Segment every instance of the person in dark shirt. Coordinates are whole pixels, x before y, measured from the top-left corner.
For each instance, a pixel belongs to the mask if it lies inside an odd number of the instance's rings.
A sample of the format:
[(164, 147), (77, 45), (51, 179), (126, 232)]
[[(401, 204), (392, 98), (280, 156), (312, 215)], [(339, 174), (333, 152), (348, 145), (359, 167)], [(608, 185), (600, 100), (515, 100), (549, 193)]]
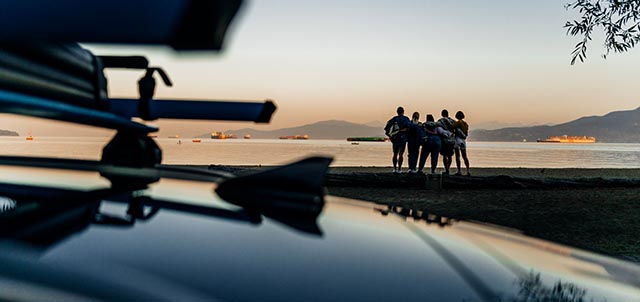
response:
[(412, 116), (411, 123), (407, 131), (407, 137), (408, 159), (408, 166), (409, 168), (408, 173), (415, 173), (417, 172), (416, 168), (418, 160), (421, 140), (424, 135), (422, 135), (423, 131), (422, 124), (419, 119), (421, 115), (417, 112), (414, 112)]
[(435, 174), (436, 169), (439, 155), (438, 153), (441, 151), (441, 136), (450, 136), (451, 134), (438, 125), (434, 120), (434, 117), (430, 114), (428, 114), (425, 122), (423, 125), (426, 135), (426, 139), (423, 140), (423, 145), (420, 157), (418, 172), (421, 173), (425, 165), (427, 157), (431, 154), (431, 174)]
[[(443, 162), (445, 170), (442, 174), (448, 175), (452, 163), (452, 159), (454, 152), (455, 138), (447, 136), (441, 136), (442, 145), (440, 153), (443, 157)], [(441, 113), (442, 117), (438, 120), (437, 124), (445, 130), (451, 133), (454, 131), (453, 126), (455, 121), (449, 117), (448, 110), (443, 109)]]
[(407, 130), (411, 123), (408, 117), (404, 116), (404, 107), (397, 107), (397, 115), (390, 119), (387, 123), (384, 129), (387, 136), (389, 137), (393, 147), (393, 155), (392, 159), (393, 167), (393, 173), (402, 173), (401, 169), (403, 161), (403, 155), (406, 147), (407, 139)]

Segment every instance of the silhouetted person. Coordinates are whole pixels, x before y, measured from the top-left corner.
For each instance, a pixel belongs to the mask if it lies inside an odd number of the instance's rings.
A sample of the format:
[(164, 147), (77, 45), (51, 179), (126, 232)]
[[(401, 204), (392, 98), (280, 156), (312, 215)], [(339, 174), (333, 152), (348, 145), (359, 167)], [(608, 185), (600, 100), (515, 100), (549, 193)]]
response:
[[(452, 161), (452, 157), (454, 153), (455, 137), (451, 136), (452, 135), (446, 136), (441, 135), (442, 146), (440, 152), (443, 157), (443, 162), (445, 170), (442, 174), (448, 175)], [(442, 117), (438, 120), (437, 124), (442, 128), (450, 133), (453, 133), (453, 124), (455, 121), (451, 118), (450, 118), (447, 110), (443, 109), (441, 113)]]
[(434, 116), (428, 113), (425, 123), (423, 124), (425, 131), (427, 135), (427, 139), (424, 141), (422, 151), (420, 155), (419, 172), (422, 172), (428, 156), (431, 155), (431, 174), (435, 174), (435, 172), (437, 165), (439, 154), (441, 150), (441, 137), (451, 135), (451, 133), (445, 130), (434, 121)]
[(467, 174), (465, 175), (470, 176), (469, 161), (467, 156), (466, 147), (466, 139), (468, 135), (468, 131), (469, 127), (467, 123), (463, 119), (466, 117), (462, 111), (458, 111), (455, 116), (457, 120), (453, 125), (455, 137), (455, 144), (454, 148), (455, 152), (455, 157), (457, 169), (456, 175), (461, 176), (461, 165), (460, 156), (462, 155), (465, 165)]
[(411, 122), (410, 126), (407, 131), (407, 137), (408, 159), (409, 173), (413, 173), (417, 172), (416, 168), (418, 160), (420, 147), (424, 131), (422, 127), (422, 124), (419, 120), (420, 115), (418, 112), (414, 112), (412, 116)]
[(406, 132), (411, 123), (408, 117), (404, 116), (404, 107), (397, 107), (397, 115), (391, 118), (387, 123), (384, 129), (385, 130), (385, 134), (389, 137), (393, 147), (393, 156), (392, 160), (394, 173), (401, 173), (401, 169), (403, 161), (403, 156), (406, 145), (407, 139)]

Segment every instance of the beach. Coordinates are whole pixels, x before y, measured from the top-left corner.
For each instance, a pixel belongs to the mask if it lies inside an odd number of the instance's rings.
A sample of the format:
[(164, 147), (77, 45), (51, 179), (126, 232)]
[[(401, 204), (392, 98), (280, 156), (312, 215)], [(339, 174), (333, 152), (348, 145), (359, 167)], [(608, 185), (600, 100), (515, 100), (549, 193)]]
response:
[[(541, 186), (527, 188), (514, 188), (499, 186), (484, 188), (446, 187), (441, 190), (430, 190), (416, 184), (416, 175), (391, 174), (391, 167), (331, 167), (327, 175), (327, 190), (329, 194), (344, 197), (365, 200), (381, 204), (397, 206), (452, 218), (494, 224), (518, 230), (524, 234), (633, 261), (640, 262), (640, 208), (640, 169), (581, 169), (479, 168), (471, 170), (473, 180), (490, 182), (497, 177), (549, 181), (564, 180), (557, 185)], [(268, 167), (246, 166), (209, 166), (213, 169), (221, 169), (241, 175), (260, 171)], [(376, 187), (368, 178), (387, 180), (395, 177), (400, 183), (407, 182), (412, 185)], [(609, 182), (597, 182), (595, 186), (588, 182), (584, 185), (563, 185), (595, 180)], [(367, 178), (365, 185), (357, 185), (359, 178)], [(465, 179), (461, 177), (449, 176), (449, 178)], [(351, 181), (346, 183), (334, 179)]]
[[(473, 176), (483, 176), (506, 175), (517, 177), (551, 177), (570, 178), (593, 177), (622, 178), (640, 178), (640, 169), (634, 168), (630, 169), (618, 168), (594, 168), (590, 169), (586, 168), (472, 168), (471, 172)], [(352, 172), (375, 173), (388, 173), (392, 171), (392, 167), (331, 167), (329, 173), (347, 173)], [(441, 172), (443, 168), (439, 168), (437, 172)], [(452, 168), (454, 174), (456, 169)], [(463, 167), (463, 173), (465, 172)]]

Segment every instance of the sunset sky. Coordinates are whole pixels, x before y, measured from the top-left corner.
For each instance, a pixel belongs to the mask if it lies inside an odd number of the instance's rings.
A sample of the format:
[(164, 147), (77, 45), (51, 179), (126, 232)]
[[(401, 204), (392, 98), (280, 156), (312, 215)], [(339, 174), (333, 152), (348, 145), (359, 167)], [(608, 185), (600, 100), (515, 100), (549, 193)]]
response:
[[(444, 107), (451, 111), (464, 110), (471, 127), (495, 121), (507, 124), (538, 124), (559, 123), (587, 115), (601, 115), (611, 111), (633, 109), (639, 107), (640, 50), (611, 55), (605, 60), (600, 57), (604, 50), (599, 34), (590, 45), (587, 63), (570, 66), (570, 54), (579, 38), (566, 36), (563, 24), (576, 15), (563, 9), (564, 1), (551, 0), (455, 1), (323, 1), (272, 0), (247, 2), (228, 35), (225, 51), (220, 54), (180, 54), (164, 48), (87, 45), (96, 54), (147, 55), (152, 65), (163, 66), (174, 82), (174, 88), (159, 87), (156, 98), (174, 98), (259, 100), (273, 99), (279, 107), (270, 125), (264, 126), (242, 123), (155, 121), (163, 130), (160, 134), (189, 136), (215, 131), (248, 127), (269, 129), (306, 124), (322, 120), (337, 119), (356, 122), (385, 121), (393, 115), (396, 107), (402, 104), (408, 112), (437, 113)], [(0, 127), (25, 133), (30, 130), (36, 135), (85, 135), (100, 132), (48, 122), (2, 115)], [(111, 97), (135, 97), (138, 72), (108, 72)]]

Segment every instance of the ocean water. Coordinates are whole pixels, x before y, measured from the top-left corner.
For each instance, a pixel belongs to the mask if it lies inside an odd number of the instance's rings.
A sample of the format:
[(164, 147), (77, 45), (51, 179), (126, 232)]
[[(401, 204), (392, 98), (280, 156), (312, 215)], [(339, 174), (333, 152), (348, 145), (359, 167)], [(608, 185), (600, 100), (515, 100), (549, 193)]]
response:
[[(240, 139), (216, 140), (204, 139), (199, 143), (195, 143), (188, 139), (181, 139), (178, 145), (178, 139), (161, 138), (156, 140), (163, 151), (163, 163), (167, 164), (228, 165), (275, 165), (288, 163), (312, 155), (334, 156), (333, 166), (391, 166), (391, 144), (379, 142), (360, 142), (356, 145), (343, 140), (314, 140)], [(585, 144), (553, 144), (522, 142), (468, 142), (468, 153), (472, 167), (588, 168), (640, 168), (640, 144), (609, 144), (605, 143)], [(99, 160), (102, 148), (111, 138), (43, 137), (37, 137), (32, 141), (26, 141), (24, 137), (0, 137), (0, 155), (11, 155)]]

